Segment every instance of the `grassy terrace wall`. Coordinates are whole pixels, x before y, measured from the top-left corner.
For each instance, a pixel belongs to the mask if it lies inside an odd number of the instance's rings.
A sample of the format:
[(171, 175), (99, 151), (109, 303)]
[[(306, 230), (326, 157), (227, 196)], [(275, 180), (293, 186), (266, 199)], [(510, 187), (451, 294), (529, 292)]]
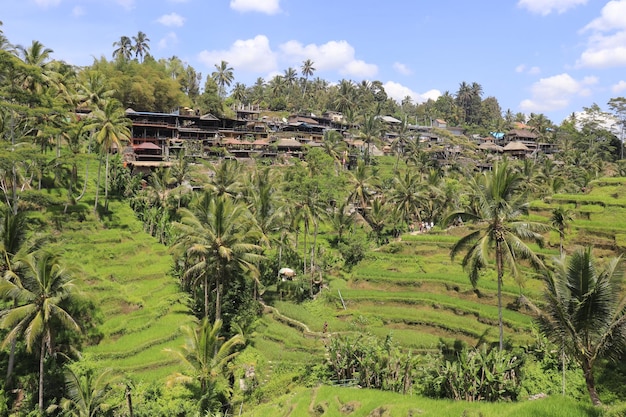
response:
[(115, 369), (134, 381), (151, 381), (161, 379), (179, 369), (179, 363), (163, 349), (177, 347), (183, 344), (179, 326), (191, 322), (185, 306), (185, 295), (179, 291), (178, 285), (168, 273), (171, 267), (171, 257), (165, 247), (143, 231), (142, 226), (128, 205), (111, 202), (111, 216), (103, 218), (103, 227), (98, 227), (92, 222), (66, 222), (58, 239), (66, 261), (78, 269), (80, 289), (90, 295), (101, 311), (103, 322), (99, 328), (103, 335), (102, 341), (96, 345), (85, 347), (84, 352), (85, 358), (94, 359), (99, 367)]

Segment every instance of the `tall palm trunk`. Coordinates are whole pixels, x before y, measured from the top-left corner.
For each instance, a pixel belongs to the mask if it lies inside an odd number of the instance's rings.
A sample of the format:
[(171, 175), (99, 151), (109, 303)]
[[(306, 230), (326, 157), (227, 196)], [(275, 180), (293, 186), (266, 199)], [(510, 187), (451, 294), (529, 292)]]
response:
[(109, 173), (109, 154), (108, 151), (106, 155), (105, 176), (105, 196), (104, 213), (108, 212), (108, 193)]
[(44, 336), (41, 341), (40, 353), (39, 370), (39, 384), (38, 403), (40, 414), (43, 414), (44, 406), (44, 369), (45, 349), (46, 341)]
[(208, 278), (208, 274), (206, 270), (204, 273), (204, 280), (203, 284), (204, 290), (204, 306), (205, 316), (208, 320), (209, 310), (209, 291), (208, 286), (209, 288)]
[(216, 291), (215, 314), (215, 321), (221, 320), (221, 304), (222, 278), (222, 273), (223, 275), (222, 267), (218, 265), (216, 272)]
[[(7, 367), (6, 386), (9, 387), (11, 382), (15, 361), (15, 354), (17, 339), (14, 337), (11, 343), (9, 358)], [(14, 308), (17, 308), (19, 305), (16, 298), (14, 301)]]
[(503, 349), (503, 326), (502, 303), (502, 292), (503, 270), (503, 266), (501, 241), (498, 236), (496, 239), (496, 256), (497, 278), (497, 287), (498, 309), (499, 338), (499, 350), (502, 351)]
[(586, 385), (593, 405), (598, 406), (602, 405), (599, 397), (595, 387), (595, 382), (592, 370), (593, 365), (591, 361), (586, 357), (584, 357), (581, 364), (583, 369)]
[(96, 190), (94, 208), (94, 213), (97, 211), (99, 194), (100, 181), (101, 175), (102, 155), (100, 155), (98, 169), (98, 174), (97, 179)]

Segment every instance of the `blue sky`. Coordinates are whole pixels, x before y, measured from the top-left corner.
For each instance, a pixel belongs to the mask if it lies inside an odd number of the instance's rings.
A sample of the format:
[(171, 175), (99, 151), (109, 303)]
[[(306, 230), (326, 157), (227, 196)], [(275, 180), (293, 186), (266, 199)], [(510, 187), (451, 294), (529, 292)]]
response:
[(222, 60), (227, 60), (234, 69), (235, 80), (250, 85), (260, 76), (266, 80), (292, 66), (299, 71), (304, 59), (314, 60), (315, 75), (334, 83), (342, 79), (381, 81), (388, 95), (399, 100), (408, 95), (417, 103), (448, 91), (454, 95), (462, 81), (482, 84), (484, 97), (495, 96), (504, 111), (543, 113), (557, 124), (570, 114), (596, 103), (606, 111), (609, 98), (626, 96), (626, 0), (439, 0), (435, 1), (413, 0), (78, 0), (5, 0), (2, 9), (3, 31), (12, 43), (26, 46), (36, 39), (54, 51), (53, 57), (77, 65), (88, 65), (101, 56), (111, 59), (112, 44), (124, 35), (132, 36), (143, 30), (150, 39), (151, 54), (157, 58), (177, 56), (206, 76)]

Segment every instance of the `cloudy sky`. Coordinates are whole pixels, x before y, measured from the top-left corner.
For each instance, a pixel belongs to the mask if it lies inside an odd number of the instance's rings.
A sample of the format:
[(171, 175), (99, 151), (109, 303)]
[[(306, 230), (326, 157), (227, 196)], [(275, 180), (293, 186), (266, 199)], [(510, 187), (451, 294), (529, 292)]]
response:
[(290, 67), (300, 70), (303, 60), (312, 59), (316, 70), (314, 75), (335, 83), (342, 79), (382, 81), (389, 96), (399, 100), (408, 95), (418, 103), (447, 91), (454, 94), (462, 81), (482, 84), (485, 97), (495, 95), (504, 111), (543, 113), (557, 124), (570, 114), (595, 103), (606, 110), (609, 98), (626, 96), (626, 0), (441, 0), (433, 1), (399, 0), (77, 0), (4, 0), (2, 10), (3, 31), (12, 43), (26, 46), (36, 39), (54, 51), (53, 57), (77, 65), (88, 65), (101, 56), (110, 58), (114, 43), (124, 35), (131, 37), (141, 30), (149, 36), (151, 54), (157, 58), (177, 56), (206, 76), (212, 72), (216, 63), (226, 59), (234, 69), (235, 81), (251, 84), (260, 76), (266, 80)]

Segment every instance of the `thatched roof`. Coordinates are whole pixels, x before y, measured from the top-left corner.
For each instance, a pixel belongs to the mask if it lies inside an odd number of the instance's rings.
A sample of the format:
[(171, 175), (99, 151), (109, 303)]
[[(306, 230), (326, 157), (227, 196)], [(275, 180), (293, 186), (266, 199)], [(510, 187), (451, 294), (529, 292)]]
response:
[(278, 141), (277, 146), (279, 148), (300, 148), (303, 146), (300, 142), (293, 138), (282, 138)]
[(492, 142), (484, 142), (477, 147), (481, 150), (491, 151), (496, 152), (503, 152), (504, 148)]
[(538, 135), (528, 130), (524, 129), (514, 129), (510, 131), (509, 131), (506, 136), (511, 137), (523, 138), (528, 139), (534, 139), (538, 138)]
[(143, 142), (143, 143), (136, 145), (132, 145), (135, 150), (139, 149), (140, 150), (161, 150), (161, 147), (151, 142)]
[(520, 142), (515, 141), (513, 142), (509, 142), (503, 149), (503, 151), (507, 152), (508, 151), (529, 151), (529, 149), (527, 146)]

